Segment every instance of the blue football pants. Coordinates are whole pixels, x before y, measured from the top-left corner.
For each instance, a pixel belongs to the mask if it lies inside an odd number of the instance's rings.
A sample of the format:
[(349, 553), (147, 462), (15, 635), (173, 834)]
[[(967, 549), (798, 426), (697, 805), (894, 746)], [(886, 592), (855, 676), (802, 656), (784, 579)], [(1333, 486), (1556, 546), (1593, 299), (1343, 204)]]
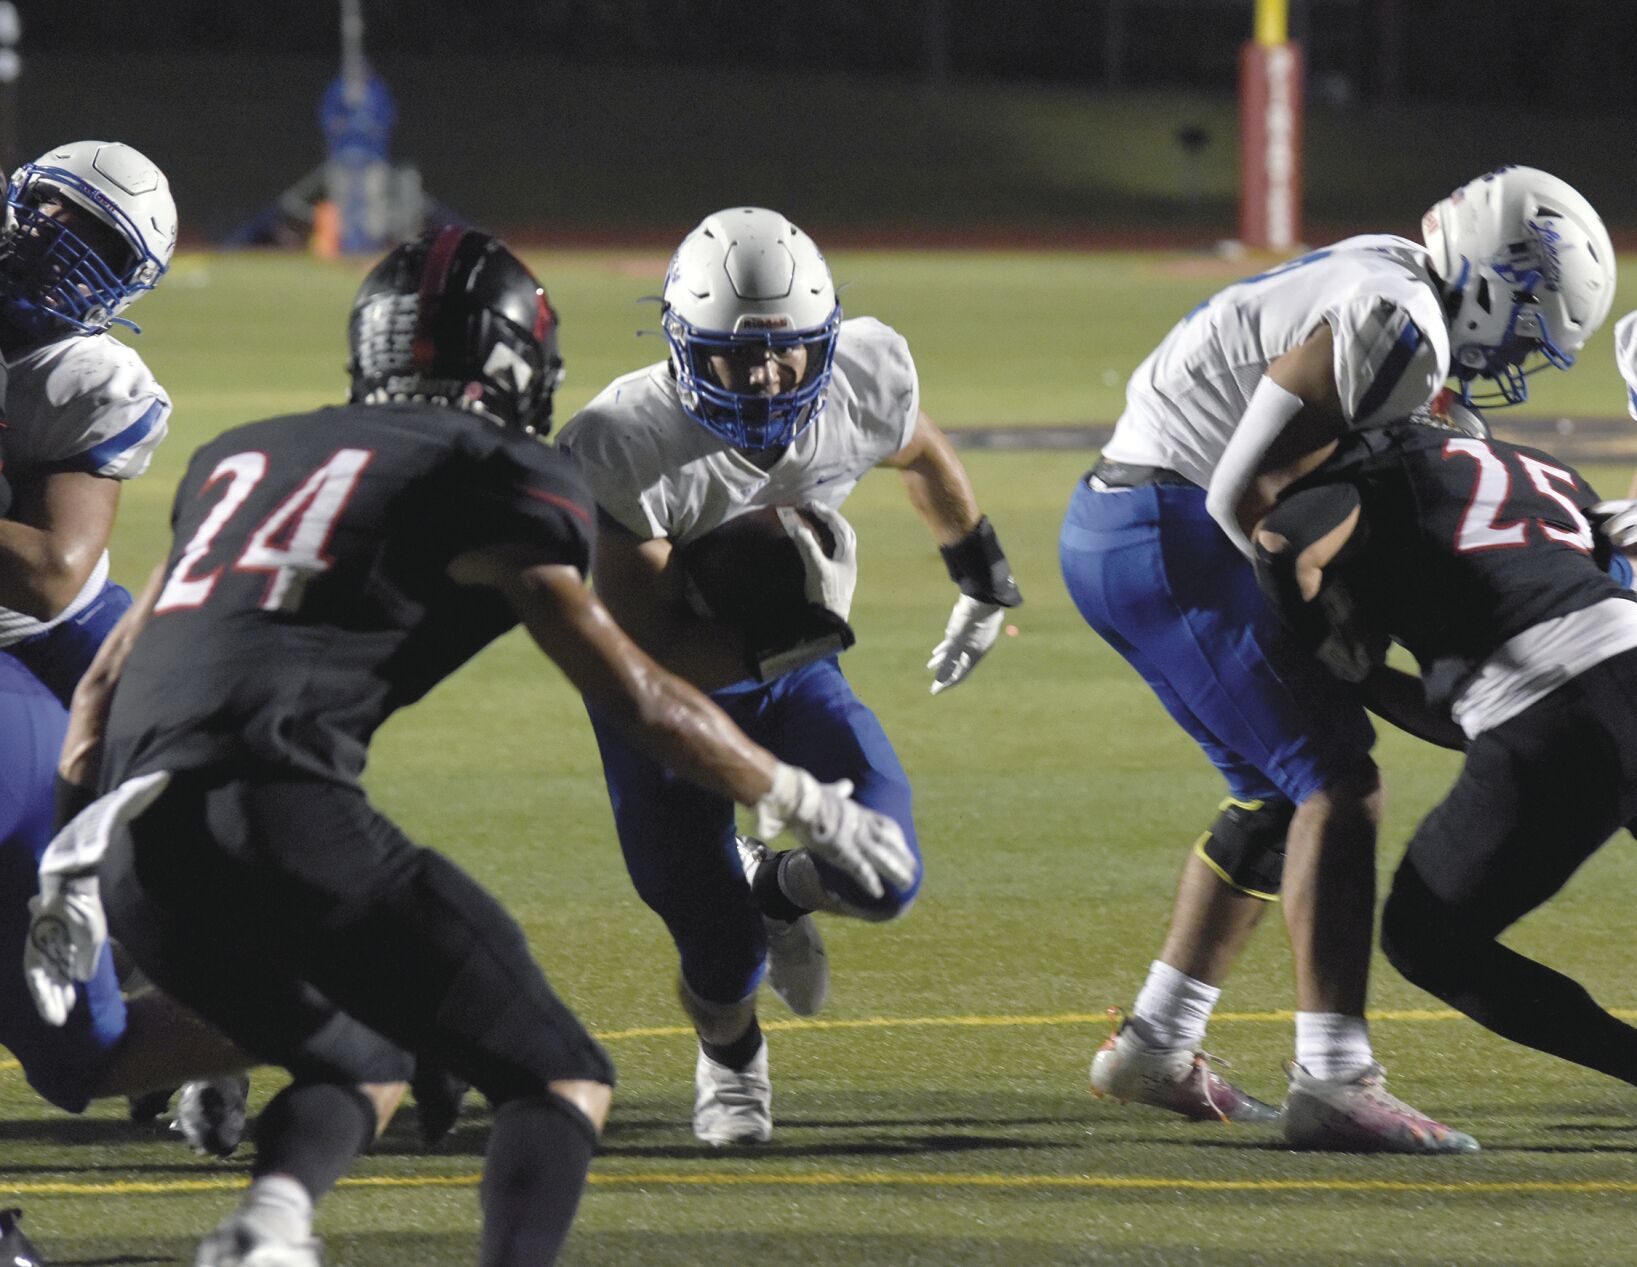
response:
[[(767, 941), (762, 919), (752, 900), (736, 848), (734, 803), (675, 775), (635, 748), (593, 710), (591, 718), (601, 751), (619, 840), (628, 870), (639, 895), (665, 922), (680, 953), (683, 979), (697, 996), (712, 1002), (733, 1003), (749, 995), (763, 975)], [(842, 873), (814, 858), (826, 887), (853, 905), (890, 918), (914, 900), (921, 877), (908, 778), (875, 715), (857, 698), (833, 657), (790, 672), (769, 683), (741, 683), (711, 696), (749, 736), (784, 761), (807, 769), (822, 782), (851, 779), (856, 800), (898, 821), (917, 858), (916, 882), (904, 890), (889, 886), (880, 898), (871, 898)]]
[(1250, 564), (1206, 511), (1204, 490), (1189, 485), (1096, 491), (1080, 481), (1071, 500), (1060, 536), (1060, 563), (1067, 588), (1082, 617), (1139, 672), (1178, 724), (1194, 738), (1240, 800), (1268, 800), (1280, 795), (1298, 804), (1367, 764), (1375, 735), (1362, 706), (1309, 655), (1289, 642), (1259, 590)]

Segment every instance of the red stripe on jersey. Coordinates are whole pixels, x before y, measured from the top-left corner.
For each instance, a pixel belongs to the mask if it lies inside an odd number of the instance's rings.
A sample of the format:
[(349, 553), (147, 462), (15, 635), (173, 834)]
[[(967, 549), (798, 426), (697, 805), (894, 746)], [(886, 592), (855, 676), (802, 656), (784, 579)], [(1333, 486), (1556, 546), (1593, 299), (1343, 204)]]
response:
[(583, 508), (571, 500), (545, 491), (523, 486), (520, 490), (531, 497), (566, 510), (584, 522), (589, 523), (590, 517)]

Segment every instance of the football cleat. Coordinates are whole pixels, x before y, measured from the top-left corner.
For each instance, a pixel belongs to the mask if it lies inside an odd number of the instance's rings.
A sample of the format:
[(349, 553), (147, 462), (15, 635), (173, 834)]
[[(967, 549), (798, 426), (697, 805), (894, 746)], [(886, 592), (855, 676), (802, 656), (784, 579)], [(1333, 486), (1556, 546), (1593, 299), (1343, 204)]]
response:
[(19, 1226), (22, 1213), (20, 1209), (14, 1207), (0, 1210), (0, 1263), (4, 1263), (6, 1267), (44, 1267), (44, 1261)]
[[(791, 922), (763, 916), (768, 942), (767, 981), (774, 991), (797, 1016), (817, 1015), (827, 1000), (829, 985), (828, 961), (821, 934), (812, 915), (807, 914)], [(737, 844), (747, 880), (753, 882), (759, 868), (774, 857), (767, 846), (755, 838), (737, 836)]]
[(195, 1267), (323, 1267), (319, 1242), (311, 1237), (295, 1240), (289, 1238), (255, 1212), (241, 1208), (226, 1218), (200, 1244), (195, 1260)]
[[(1225, 1063), (1199, 1050), (1149, 1048), (1140, 1041), (1127, 1020), (1105, 1041), (1095, 1054), (1090, 1071), (1091, 1088), (1097, 1096), (1167, 1109), (1194, 1120), (1248, 1124), (1269, 1123), (1279, 1119), (1279, 1110), (1238, 1089), (1214, 1070), (1211, 1065)], [(1119, 1009), (1110, 1009), (1110, 1020), (1119, 1018)]]
[(698, 1139), (715, 1147), (768, 1142), (772, 1133), (771, 1103), (772, 1091), (768, 1068), (768, 1050), (765, 1039), (749, 1066), (743, 1070), (733, 1070), (711, 1059), (701, 1047), (696, 1066), (693, 1132)]
[(180, 1133), (196, 1152), (225, 1158), (233, 1153), (243, 1138), (246, 1126), (249, 1077), (242, 1072), (214, 1079), (188, 1082), (182, 1087), (171, 1129)]
[(1427, 1117), (1385, 1091), (1385, 1069), (1375, 1062), (1353, 1079), (1343, 1082), (1315, 1078), (1293, 1060), (1286, 1065), (1290, 1085), (1281, 1118), (1286, 1141), (1296, 1149), (1347, 1152), (1382, 1152), (1416, 1154), (1474, 1153), (1481, 1149), (1475, 1138)]

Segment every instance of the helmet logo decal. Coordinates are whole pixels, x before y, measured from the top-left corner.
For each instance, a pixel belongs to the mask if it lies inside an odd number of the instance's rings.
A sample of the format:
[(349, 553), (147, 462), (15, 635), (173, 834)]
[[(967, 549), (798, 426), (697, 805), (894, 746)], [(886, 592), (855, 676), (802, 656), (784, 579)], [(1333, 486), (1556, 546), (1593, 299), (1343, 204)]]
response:
[(532, 368), (510, 347), (503, 343), (496, 343), (492, 348), (482, 368), (484, 375), (499, 378), (502, 371), (510, 371), (515, 389), (520, 393), (526, 391), (534, 376)]

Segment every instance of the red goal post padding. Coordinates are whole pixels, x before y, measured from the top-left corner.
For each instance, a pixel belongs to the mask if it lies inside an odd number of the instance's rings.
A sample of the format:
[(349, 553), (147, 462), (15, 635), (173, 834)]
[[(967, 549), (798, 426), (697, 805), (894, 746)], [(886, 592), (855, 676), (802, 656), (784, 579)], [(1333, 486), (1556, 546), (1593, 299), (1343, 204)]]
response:
[(1267, 44), (1252, 41), (1242, 47), (1240, 61), (1241, 200), (1240, 239), (1247, 247), (1287, 251), (1298, 244), (1301, 235), (1303, 62), (1300, 45), (1290, 42)]

